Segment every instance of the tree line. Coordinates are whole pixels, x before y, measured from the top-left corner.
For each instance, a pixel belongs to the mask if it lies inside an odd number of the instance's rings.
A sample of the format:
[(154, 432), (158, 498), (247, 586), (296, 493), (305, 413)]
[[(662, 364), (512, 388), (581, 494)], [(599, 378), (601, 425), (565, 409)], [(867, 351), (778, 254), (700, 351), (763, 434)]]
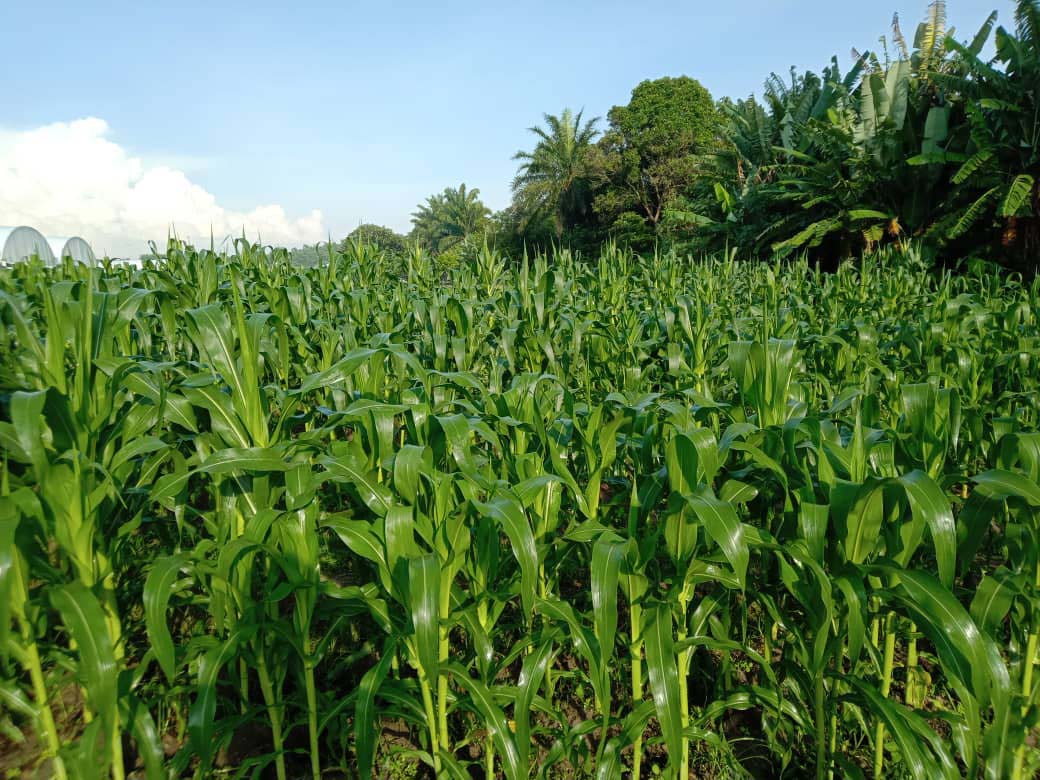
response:
[(828, 263), (893, 242), (918, 239), (942, 261), (984, 256), (1014, 268), (1030, 269), (1040, 256), (1040, 0), (1017, 0), (1012, 26), (1000, 26), (995, 11), (965, 40), (947, 25), (946, 2), (935, 0), (909, 40), (896, 16), (876, 50), (852, 53), (851, 65), (843, 70), (836, 57), (822, 70), (769, 75), (761, 97), (715, 99), (696, 79), (684, 75), (645, 81), (636, 86), (627, 105), (613, 107), (604, 119), (566, 109), (531, 128), (533, 148), (517, 152), (511, 205), (494, 214), (465, 183), (430, 196), (412, 215), (413, 230), (407, 237), (374, 225), (362, 225), (347, 241), (362, 237), (389, 251), (404, 251), (411, 242), (448, 259), (488, 242), (511, 255), (558, 246), (589, 252), (608, 240), (643, 252), (661, 248), (693, 253), (731, 250), (748, 257), (803, 253)]

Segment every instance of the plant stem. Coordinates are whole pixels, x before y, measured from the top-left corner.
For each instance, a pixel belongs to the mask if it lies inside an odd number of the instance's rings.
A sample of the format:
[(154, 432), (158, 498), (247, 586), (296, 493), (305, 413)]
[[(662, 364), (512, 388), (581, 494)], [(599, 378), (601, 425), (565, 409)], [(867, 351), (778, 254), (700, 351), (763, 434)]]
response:
[[(113, 650), (114, 657), (117, 661), (121, 661), (123, 657), (123, 649), (121, 639), (121, 626), (118, 616), (114, 586), (114, 576), (110, 573), (103, 578), (102, 585), (103, 594), (102, 603), (106, 626)], [(112, 732), (110, 739), (110, 743), (112, 754), (112, 774), (113, 780), (123, 780), (125, 773), (121, 727), (118, 706), (110, 717)], [(101, 559), (100, 553), (97, 558)]]
[[(1039, 634), (1035, 631), (1028, 636), (1026, 652), (1023, 664), (1022, 685), (1022, 694), (1026, 701), (1023, 705), (1023, 715), (1028, 711), (1029, 707), (1032, 689), (1032, 679), (1038, 643)], [(1012, 776), (1013, 780), (1021, 780), (1022, 776), (1027, 745), (1023, 743), (1017, 748)]]
[[(685, 734), (685, 730), (689, 724), (689, 700), (687, 678), (691, 654), (691, 648), (684, 648), (678, 655), (678, 677), (681, 717), (680, 721), (683, 731), (681, 742), (680, 769), (679, 777), (685, 780), (689, 777), (689, 741)], [(684, 593), (679, 599), (681, 615), (677, 635), (680, 642), (686, 638), (686, 628), (688, 599)]]
[(828, 771), (827, 760), (827, 722), (825, 708), (825, 697), (824, 674), (822, 669), (818, 672), (815, 684), (814, 707), (814, 716), (816, 735), (816, 780), (825, 780)]
[[(22, 559), (17, 550), (13, 555), (11, 595), (20, 594), (20, 598), (15, 598), (12, 611), (22, 642), (26, 649), (22, 663), (29, 675), (35, 700), (39, 713), (39, 723), (37, 727), (45, 747), (44, 758), (51, 758), (53, 762), (54, 780), (66, 780), (67, 774), (63, 762), (59, 756), (60, 743), (56, 726), (51, 708), (38, 647), (32, 632), (31, 624), (24, 613), (24, 604), (28, 597), (27, 587), (22, 570)], [(6, 458), (3, 473), (4, 484), (0, 494), (5, 496), (9, 494), (7, 483)]]
[(906, 680), (906, 704), (913, 709), (923, 705), (923, 696), (920, 688), (922, 687), (919, 678), (917, 642), (916, 631), (916, 625), (911, 623), (909, 630), (910, 634), (907, 647)]
[[(895, 621), (893, 612), (886, 615), (884, 631), (885, 635), (881, 695), (887, 699), (890, 692), (894, 662), (895, 642)], [(883, 722), (879, 722), (876, 727), (875, 744), (874, 778), (882, 777), (884, 762), (884, 745), (885, 727)]]
[(430, 738), (430, 751), (433, 757), (435, 774), (439, 777), (441, 770), (441, 759), (440, 755), (436, 712), (434, 706), (431, 686), (425, 675), (420, 668), (419, 673), (420, 685), (424, 708), (428, 724), (428, 730)]
[[(1024, 717), (1027, 713), (1031, 704), (1033, 684), (1032, 679), (1040, 634), (1035, 628), (1027, 637), (1026, 652), (1023, 661), (1022, 684), (1021, 690), (1024, 700), (1022, 711)], [(1023, 743), (1017, 748), (1013, 767), (1012, 780), (1022, 780), (1027, 745)], [(1040, 564), (1036, 569), (1035, 582), (1040, 588)]]
[(285, 757), (284, 759), (281, 710), (276, 701), (274, 690), (265, 659), (261, 651), (257, 659), (257, 670), (263, 696), (267, 708), (272, 730), (272, 741), (275, 754), (275, 761), (277, 780), (286, 780)]
[[(545, 671), (544, 680), (545, 697), (551, 706), (553, 702), (553, 665), (551, 660)], [(539, 563), (539, 594), (542, 599), (548, 599), (549, 595), (549, 591), (545, 576), (544, 563)]]
[(308, 710), (308, 727), (312, 774), (313, 780), (320, 780), (321, 772), (319, 749), (318, 716), (314, 670), (314, 663), (312, 658), (308, 657), (304, 665), (305, 685)]
[(39, 710), (39, 726), (45, 746), (44, 757), (53, 759), (54, 775), (55, 780), (66, 780), (67, 776), (64, 764), (59, 756), (60, 745), (58, 739), (57, 730), (51, 710), (42, 669), (42, 665), (37, 646), (29, 635), (27, 622), (21, 624), (23, 638), (27, 645), (25, 665), (29, 673), (35, 701)]
[[(440, 615), (439, 626), (439, 660), (442, 667), (447, 663), (450, 651), (449, 638), (449, 632), (447, 626), (450, 610), (451, 580), (441, 583), (440, 603), (439, 608)], [(442, 670), (437, 681), (437, 696), (439, 739), (441, 747), (449, 753), (453, 752), (449, 748), (448, 715), (448, 678), (446, 673)]]
[(833, 757), (837, 752), (837, 736), (838, 722), (836, 710), (830, 715), (830, 735), (829, 754), (832, 758), (828, 763), (828, 770), (827, 774), (828, 780), (833, 780), (834, 776), (834, 766)]
[[(641, 703), (643, 696), (642, 669), (642, 643), (639, 638), (642, 632), (641, 623), (641, 605), (632, 603), (630, 613), (632, 642), (631, 643), (631, 687), (633, 707)], [(636, 780), (640, 777), (641, 770), (643, 734), (641, 731), (635, 738), (633, 746), (633, 756), (631, 777)]]
[(249, 668), (245, 658), (239, 658), (239, 666), (240, 710), (243, 715), (248, 711), (249, 701), (248, 691), (249, 689)]
[(114, 780), (124, 780), (125, 776), (125, 771), (122, 744), (122, 737), (119, 725), (118, 712), (118, 707), (111, 720), (113, 725), (110, 743), (112, 754), (112, 768), (111, 775)]

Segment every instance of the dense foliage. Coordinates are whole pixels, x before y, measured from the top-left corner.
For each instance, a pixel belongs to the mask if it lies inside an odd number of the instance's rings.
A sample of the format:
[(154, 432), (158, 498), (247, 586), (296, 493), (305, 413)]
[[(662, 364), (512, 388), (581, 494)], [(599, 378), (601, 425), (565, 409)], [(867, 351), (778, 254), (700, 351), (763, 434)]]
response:
[(436, 252), (441, 252), (452, 249), (486, 233), (489, 223), (490, 211), (480, 199), (479, 189), (469, 188), (463, 183), (457, 188), (448, 187), (441, 193), (429, 197), (412, 215), (413, 230), (411, 235), (418, 244)]
[(933, 275), (914, 251), (875, 254), (826, 275), (807, 266), (605, 252), (587, 265), (566, 253), (513, 266), (488, 249), (450, 267), (423, 251), (394, 255), (355, 241), (306, 270), (283, 253), (240, 244), (232, 257), (171, 244), (164, 260), (143, 268), (22, 265), (0, 272), (0, 763), (29, 775), (82, 778), (250, 776), (444, 777), (867, 776), (1030, 778), (1037, 772), (1035, 659), (1040, 628), (1040, 282), (1025, 284), (980, 266), (964, 276)]
[[(914, 236), (934, 256), (948, 262), (983, 256), (1024, 272), (1034, 272), (1040, 254), (1040, 0), (1017, 0), (1013, 27), (998, 26), (995, 12), (964, 42), (947, 26), (945, 1), (933, 0), (910, 42), (904, 37), (898, 17), (877, 52), (855, 53), (847, 70), (835, 59), (821, 71), (768, 77), (762, 98), (715, 100), (698, 81), (685, 76), (644, 81), (633, 90), (629, 103), (609, 110), (605, 127), (568, 109), (545, 117), (532, 150), (520, 152), (512, 205), (478, 228), (489, 241), (515, 257), (530, 249), (563, 246), (594, 255), (606, 239), (645, 252), (673, 248), (685, 253), (736, 248), (742, 256), (806, 253), (828, 263)], [(430, 218), (457, 245), (460, 230), (433, 201), (419, 210), (414, 237), (436, 252), (442, 239), (429, 233)], [(477, 251), (483, 241), (473, 240), (469, 249)]]
[(488, 243), (512, 257), (562, 247), (594, 256), (606, 240), (646, 253), (673, 249), (681, 253), (735, 250), (742, 256), (763, 258), (803, 253), (830, 266), (854, 254), (915, 238), (930, 256), (952, 265), (967, 258), (987, 258), (1027, 274), (1034, 273), (1040, 256), (1040, 116), (1036, 86), (1040, 81), (1040, 0), (1017, 0), (1013, 31), (997, 25), (996, 11), (963, 43), (947, 25), (945, 0), (933, 0), (909, 43), (896, 16), (889, 39), (882, 37), (879, 52), (854, 53), (851, 65), (843, 70), (836, 57), (821, 71), (768, 76), (762, 98), (714, 100), (705, 87), (689, 76), (659, 78), (636, 85), (627, 104), (611, 108), (604, 123), (569, 109), (544, 115), (532, 149), (518, 151), (512, 204), (494, 215), (465, 183), (430, 197), (413, 215), (411, 241), (429, 252), (474, 257)]

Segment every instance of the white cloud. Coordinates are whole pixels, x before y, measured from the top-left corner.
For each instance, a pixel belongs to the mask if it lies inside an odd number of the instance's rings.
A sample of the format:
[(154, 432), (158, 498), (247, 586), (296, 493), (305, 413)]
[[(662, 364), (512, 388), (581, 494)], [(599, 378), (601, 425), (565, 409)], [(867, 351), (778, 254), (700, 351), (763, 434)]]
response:
[(190, 180), (183, 171), (165, 164), (148, 164), (108, 138), (109, 126), (103, 119), (87, 118), (68, 122), (60, 122), (26, 131), (0, 131), (0, 225), (28, 224), (48, 235), (82, 235), (101, 253), (136, 256), (146, 250), (149, 239), (162, 246), (171, 228), (182, 238), (208, 243), (211, 230), (218, 242), (227, 236), (261, 237), (266, 244), (293, 246), (325, 239), (326, 233), (322, 212), (315, 210), (303, 217), (290, 218), (280, 205), (260, 205), (246, 213), (220, 207), (215, 196)]

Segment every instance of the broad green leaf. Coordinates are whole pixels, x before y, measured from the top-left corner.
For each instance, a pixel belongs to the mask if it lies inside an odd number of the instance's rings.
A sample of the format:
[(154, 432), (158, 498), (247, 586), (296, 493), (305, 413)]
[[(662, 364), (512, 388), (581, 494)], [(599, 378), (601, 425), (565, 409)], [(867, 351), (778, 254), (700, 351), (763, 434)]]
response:
[(188, 727), (190, 742), (194, 752), (198, 755), (203, 767), (208, 768), (212, 759), (215, 745), (215, 718), (217, 702), (217, 680), (223, 667), (236, 657), (240, 645), (255, 630), (255, 626), (243, 626), (236, 629), (226, 640), (214, 644), (200, 657), (198, 665), (196, 697), (189, 710)]
[(893, 735), (899, 747), (901, 762), (911, 777), (917, 780), (933, 780), (936, 776), (953, 780), (961, 776), (955, 762), (943, 743), (934, 733), (923, 717), (908, 708), (881, 695), (877, 689), (853, 676), (844, 678), (859, 696), (862, 705), (886, 726), (886, 731)]
[(440, 673), (439, 648), (439, 629), (440, 619), (438, 602), (440, 595), (440, 564), (435, 554), (431, 553), (409, 560), (409, 606), (419, 669), (431, 686), (435, 686)]
[(950, 503), (937, 484), (923, 471), (917, 470), (898, 478), (899, 483), (905, 488), (913, 513), (922, 517), (929, 527), (935, 549), (940, 582), (947, 588), (952, 588), (956, 565), (957, 537), (954, 519)]
[(644, 612), (644, 642), (646, 650), (646, 662), (658, 720), (660, 724), (671, 765), (678, 766), (681, 758), (682, 730), (682, 715), (679, 701), (677, 657), (674, 648), (673, 622), (670, 607), (663, 603)]
[(288, 470), (291, 466), (283, 452), (273, 448), (256, 448), (231, 448), (215, 451), (205, 459), (199, 468), (198, 472), (213, 474), (226, 474), (238, 471), (281, 472)]
[(594, 543), (591, 565), (592, 599), (595, 631), (605, 662), (613, 655), (614, 643), (618, 620), (618, 590), (620, 569), (627, 545), (619, 538), (611, 534), (604, 534)]
[(687, 502), (704, 526), (708, 534), (720, 548), (732, 567), (742, 590), (745, 586), (747, 570), (749, 562), (749, 551), (742, 524), (731, 504), (721, 501), (706, 491), (686, 497)]
[(991, 640), (986, 639), (967, 611), (954, 596), (937, 581), (924, 572), (877, 565), (876, 569), (894, 579), (898, 584), (893, 591), (896, 600), (908, 609), (916, 623), (934, 645), (943, 666), (943, 671), (977, 699), (980, 706), (984, 708), (995, 698), (1000, 701), (1007, 696), (1010, 686), (1007, 669)]
[(388, 639), (384, 646), (380, 660), (364, 674), (358, 687), (358, 695), (355, 701), (354, 731), (355, 735), (355, 753), (359, 775), (364, 778), (372, 775), (377, 737), (376, 722), (376, 697), (382, 684), (389, 672), (396, 648), (392, 640)]
[(143, 595), (146, 631), (157, 660), (168, 682), (172, 684), (176, 675), (175, 660), (175, 650), (167, 619), (167, 608), (181, 569), (185, 564), (185, 558), (179, 555), (160, 558), (154, 563), (145, 580)]
[(538, 554), (532, 529), (523, 508), (518, 499), (504, 495), (499, 495), (487, 503), (474, 502), (475, 509), (500, 523), (510, 542), (511, 550), (521, 568), (521, 601), (525, 617), (529, 622), (533, 613), (538, 573)]
[(58, 612), (76, 647), (78, 675), (87, 693), (89, 707), (100, 718), (109, 737), (119, 728), (118, 707), (118, 666), (104, 613), (94, 594), (79, 582), (65, 585), (53, 586), (49, 593), (51, 603)]
[(995, 469), (976, 475), (973, 479), (978, 485), (981, 492), (988, 497), (998, 500), (1005, 500), (1009, 498), (1015, 498), (1020, 499), (1035, 507), (1040, 507), (1040, 487), (1023, 475), (999, 469)]
[(346, 458), (334, 458), (326, 455), (319, 460), (320, 464), (326, 469), (330, 478), (334, 481), (349, 483), (354, 486), (362, 500), (371, 511), (380, 516), (384, 516), (392, 504), (392, 497), (390, 491), (376, 479), (372, 473), (367, 473)]
[(472, 704), (481, 716), (490, 734), (496, 749), (496, 756), (500, 761), (507, 780), (520, 780), (526, 776), (526, 771), (522, 770), (520, 756), (503, 712), (486, 686), (481, 681), (470, 678), (465, 669), (457, 663), (450, 663), (449, 669), (454, 679), (467, 693)]

